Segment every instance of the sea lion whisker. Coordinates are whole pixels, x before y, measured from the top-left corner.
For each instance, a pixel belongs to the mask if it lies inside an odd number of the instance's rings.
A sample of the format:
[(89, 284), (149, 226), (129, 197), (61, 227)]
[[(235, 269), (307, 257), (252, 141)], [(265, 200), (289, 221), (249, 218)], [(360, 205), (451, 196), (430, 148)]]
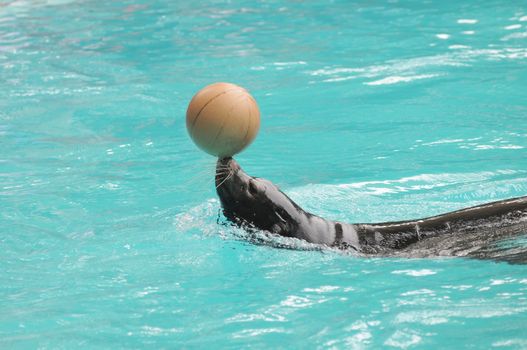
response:
[(222, 170), (219, 170), (214, 173), (217, 174), (228, 173), (232, 170), (226, 169)]
[(226, 181), (231, 178), (234, 173), (234, 171), (231, 171), (233, 172), (229, 172), (231, 173), (217, 185), (216, 188), (217, 189)]

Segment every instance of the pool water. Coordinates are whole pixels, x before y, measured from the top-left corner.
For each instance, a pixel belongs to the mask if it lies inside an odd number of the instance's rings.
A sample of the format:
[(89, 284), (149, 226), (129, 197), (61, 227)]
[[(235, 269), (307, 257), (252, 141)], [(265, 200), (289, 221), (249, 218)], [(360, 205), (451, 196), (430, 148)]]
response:
[[(215, 159), (198, 150), (187, 135), (184, 120), (187, 104), (198, 89), (214, 81), (234, 82), (249, 89), (260, 105), (263, 125), (255, 142), (236, 158), (249, 174), (270, 179), (304, 208), (328, 218), (351, 222), (370, 222), (416, 218), (527, 194), (527, 4), (523, 1), (376, 1), (360, 2), (338, 1), (150, 1), (0, 0), (0, 349), (141, 348), (337, 348), (348, 349), (413, 348), (431, 349), (472, 348), (527, 349), (527, 265), (459, 258), (363, 258), (293, 242), (297, 250), (249, 243), (238, 230), (222, 225), (213, 180)], [(517, 240), (527, 254), (526, 235)]]

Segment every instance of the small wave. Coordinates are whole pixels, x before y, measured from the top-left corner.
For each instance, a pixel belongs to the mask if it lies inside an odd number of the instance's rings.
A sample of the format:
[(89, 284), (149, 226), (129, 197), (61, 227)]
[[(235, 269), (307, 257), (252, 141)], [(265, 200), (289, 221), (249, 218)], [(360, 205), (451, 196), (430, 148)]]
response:
[(465, 141), (464, 139), (442, 139), (435, 141), (426, 143), (422, 143), (423, 146), (429, 146), (441, 144), (458, 143)]
[(424, 75), (404, 76), (391, 76), (378, 80), (370, 82), (366, 82), (363, 84), (368, 85), (389, 85), (398, 83), (403, 82), (411, 82), (411, 81), (424, 79), (436, 77), (439, 75), (435, 74), (422, 74)]
[(484, 310), (478, 307), (468, 304), (470, 305), (464, 305), (457, 309), (451, 309), (447, 308), (442, 310), (426, 311), (411, 311), (399, 313), (394, 321), (399, 324), (406, 323), (415, 323), (430, 324), (429, 320), (434, 319), (444, 319), (448, 320), (454, 318), (486, 318), (501, 317), (509, 315), (521, 314), (527, 310), (525, 307), (515, 308), (508, 307), (504, 305), (499, 308)]
[(493, 145), (478, 145), (473, 149), (476, 150), (482, 150), (501, 149), (521, 149), (525, 148), (523, 146), (515, 145), (503, 145), (499, 146)]
[[(323, 68), (307, 71), (305, 73), (311, 76), (320, 78), (325, 83), (341, 82), (359, 78), (381, 78), (365, 84), (370, 85), (380, 85), (391, 84), (399, 82), (408, 82), (426, 78), (430, 78), (447, 74), (444, 70), (445, 67), (457, 67), (470, 66), (476, 59), (497, 60), (522, 59), (527, 58), (527, 48), (479, 49), (473, 49), (469, 46), (456, 44), (450, 46), (451, 51), (447, 53), (430, 56), (418, 57), (401, 60), (392, 60), (380, 65), (374, 65), (363, 67), (343, 67), (327, 66)], [(518, 39), (527, 37), (527, 32), (516, 32), (504, 37), (500, 40), (505, 40)], [(438, 34), (440, 39), (448, 39), (447, 34)], [(464, 31), (463, 34), (467, 35), (471, 35), (475, 33), (474, 31)]]
[(446, 40), (450, 38), (450, 35), (445, 33), (439, 33), (441, 34), (436, 34), (436, 36), (437, 38), (442, 40)]
[(22, 12), (31, 11), (36, 7), (55, 6), (60, 6), (65, 5), (76, 2), (78, 0), (15, 0), (2, 4), (3, 11), (5, 11), (8, 13), (18, 13)]
[(438, 273), (429, 269), (423, 269), (421, 270), (397, 270), (392, 272), (392, 274), (405, 275), (413, 277), (419, 277), (433, 275)]
[(344, 73), (356, 73), (363, 72), (366, 70), (363, 68), (323, 68), (325, 69), (321, 69), (313, 71), (310, 74), (314, 76), (318, 76), (322, 75), (323, 76), (328, 75), (332, 75)]
[(385, 64), (381, 65), (375, 65), (364, 67), (328, 67), (306, 72), (312, 76), (324, 78), (324, 82), (336, 81), (336, 79), (369, 78), (375, 78), (383, 75), (394, 76), (405, 76), (414, 75), (418, 70), (433, 67), (456, 66), (462, 66), (467, 64), (457, 59), (454, 55), (444, 54), (443, 55), (420, 57), (402, 60), (397, 60), (389, 61)]
[(402, 330), (397, 330), (385, 341), (384, 345), (392, 347), (401, 348), (405, 349), (418, 344), (422, 341), (422, 337), (418, 335), (411, 332), (401, 331)]
[(527, 348), (527, 340), (518, 338), (514, 338), (514, 339), (505, 340), (492, 343), (493, 348), (494, 347), (503, 347), (512, 348), (510, 347), (519, 348)]
[(210, 199), (205, 202), (189, 209), (183, 213), (177, 214), (174, 220), (174, 225), (179, 232), (189, 232), (197, 230), (201, 231), (202, 233), (209, 234), (217, 233), (217, 220), (220, 208), (219, 201), (216, 199)]
[[(426, 189), (437, 187), (441, 187), (447, 184), (453, 184), (467, 182), (482, 181), (491, 179), (495, 176), (520, 174), (520, 171), (504, 169), (491, 172), (486, 172), (464, 173), (459, 174), (453, 173), (431, 174), (422, 174), (390, 180), (368, 181), (345, 184), (331, 185), (309, 185), (319, 187), (324, 191), (329, 191), (333, 188), (338, 189), (367, 189), (372, 185), (387, 185), (392, 186), (396, 189), (403, 190), (420, 189), (420, 186), (411, 185), (407, 187), (397, 186), (399, 185), (411, 183), (421, 183), (433, 185), (431, 187), (426, 185)], [(294, 189), (292, 193), (296, 193)], [(337, 190), (336, 192), (341, 192)]]
[[(524, 149), (525, 147), (520, 145), (514, 144), (513, 141), (505, 139), (505, 137), (500, 137), (486, 140), (482, 137), (475, 137), (477, 138), (461, 139), (440, 139), (435, 141), (427, 142), (426, 143), (421, 140), (416, 141), (416, 144), (412, 146), (412, 149), (416, 147), (427, 146), (435, 146), (449, 144), (454, 144), (460, 149), (469, 149), (478, 151), (483, 150), (491, 150), (495, 149), (512, 150)], [(510, 134), (510, 136), (517, 137), (523, 137), (518, 134)]]
[(448, 48), (452, 50), (471, 49), (470, 48), (472, 47), (465, 45), (460, 45), (456, 44), (458, 45), (450, 45)]
[(292, 62), (274, 62), (273, 65), (278, 66), (290, 66), (301, 65), (305, 65), (308, 63), (304, 61), (294, 61)]
[[(507, 41), (515, 39), (522, 39), (527, 38), (527, 32), (516, 32), (506, 36), (501, 39), (503, 41)], [(517, 57), (518, 58), (523, 58), (527, 57), (527, 54), (524, 53), (524, 54)]]
[(479, 21), (476, 19), (458, 19), (457, 22), (459, 24), (475, 24)]
[(253, 338), (262, 335), (272, 333), (282, 333), (286, 334), (291, 332), (282, 328), (259, 328), (257, 329), (247, 329), (233, 334), (232, 336), (234, 339), (239, 338)]

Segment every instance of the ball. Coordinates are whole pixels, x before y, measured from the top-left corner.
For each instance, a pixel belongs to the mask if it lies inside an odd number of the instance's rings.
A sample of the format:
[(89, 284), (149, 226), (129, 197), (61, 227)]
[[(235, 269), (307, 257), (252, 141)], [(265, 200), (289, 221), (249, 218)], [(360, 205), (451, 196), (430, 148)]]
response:
[(256, 102), (246, 89), (233, 84), (220, 82), (208, 85), (195, 94), (189, 104), (186, 115), (186, 125), (191, 138), (199, 148), (210, 154), (221, 158), (230, 157), (240, 152), (252, 142), (257, 135), (260, 125), (260, 113)]

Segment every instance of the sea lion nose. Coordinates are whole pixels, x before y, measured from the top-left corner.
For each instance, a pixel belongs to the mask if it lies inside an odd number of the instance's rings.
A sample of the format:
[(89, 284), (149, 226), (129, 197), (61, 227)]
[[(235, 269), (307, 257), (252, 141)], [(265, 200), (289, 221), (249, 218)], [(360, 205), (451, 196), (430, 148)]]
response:
[(236, 171), (240, 169), (240, 167), (238, 163), (231, 157), (226, 157), (224, 158), (219, 158), (217, 162), (217, 167), (228, 168), (228, 169)]
[(229, 165), (229, 163), (232, 158), (228, 157), (230, 158), (218, 158), (217, 163), (217, 168), (219, 167), (223, 168), (227, 168)]

